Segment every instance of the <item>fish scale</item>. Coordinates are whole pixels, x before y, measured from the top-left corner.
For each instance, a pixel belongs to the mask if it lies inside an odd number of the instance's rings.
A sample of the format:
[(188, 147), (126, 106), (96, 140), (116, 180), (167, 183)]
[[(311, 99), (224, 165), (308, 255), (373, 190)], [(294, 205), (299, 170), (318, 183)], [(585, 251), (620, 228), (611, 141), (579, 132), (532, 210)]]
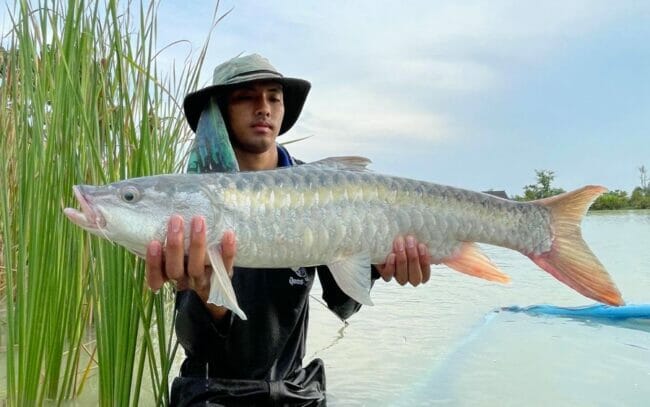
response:
[[(267, 245), (257, 243), (257, 252), (249, 251), (247, 246), (239, 247), (246, 267), (276, 267), (305, 265), (285, 263), (289, 261), (312, 260), (317, 261), (326, 256), (340, 257), (337, 246), (348, 246), (357, 251), (369, 250), (372, 261), (382, 261), (390, 249), (391, 236), (400, 233), (413, 233), (424, 245), (440, 243), (433, 257), (442, 258), (450, 255), (462, 241), (473, 241), (506, 246), (524, 252), (531, 251), (541, 245), (549, 229), (538, 228), (522, 231), (512, 227), (511, 217), (521, 212), (512, 208), (523, 204), (489, 197), (483, 194), (418, 182), (405, 182), (400, 185), (398, 178), (345, 172), (338, 169), (297, 167), (289, 177), (283, 177), (282, 170), (277, 172), (279, 179), (269, 182), (269, 174), (256, 172), (243, 173), (241, 178), (220, 193), (235, 197), (256, 196), (260, 198), (256, 205), (263, 207), (263, 212), (274, 227), (267, 233), (263, 230), (249, 230), (246, 234), (254, 237), (281, 233), (276, 226), (282, 223), (289, 230), (299, 229), (283, 238), (283, 244), (301, 247), (303, 236), (307, 233), (317, 237), (318, 245), (311, 245), (307, 253), (283, 259), (284, 264), (269, 264), (262, 254), (277, 245), (277, 240), (262, 240)], [(258, 222), (251, 222), (249, 217), (242, 217), (227, 223), (236, 231), (264, 227)], [(490, 229), (481, 227), (486, 221), (485, 212), (496, 209), (505, 216), (493, 216)], [(392, 227), (382, 230), (389, 235), (379, 236), (377, 226), (382, 219), (393, 219)], [(348, 226), (345, 236), (336, 235), (337, 226), (340, 222)], [(366, 247), (358, 236), (372, 236), (375, 243)], [(364, 188), (379, 191), (370, 200), (363, 195)], [(393, 186), (395, 194), (385, 194), (385, 185)], [(226, 204), (241, 205), (242, 199), (230, 199)], [(342, 208), (354, 207), (355, 211), (343, 216)], [(362, 205), (355, 207), (356, 195), (362, 196)], [(309, 209), (309, 204), (321, 209), (315, 214)], [(435, 239), (430, 232), (435, 230), (442, 239)], [(311, 193), (316, 199), (304, 199)], [(535, 211), (531, 210), (527, 214), (535, 216)], [(259, 192), (272, 190), (260, 196)]]
[[(460, 272), (494, 281), (505, 282), (509, 279), (481, 253), (475, 242), (491, 244), (519, 251), (559, 280), (586, 296), (613, 305), (623, 304), (622, 298), (606, 271), (581, 238), (580, 221), (592, 201), (606, 189), (591, 185), (556, 197), (532, 202), (516, 202), (481, 193), (443, 185), (374, 173), (365, 169), (368, 160), (357, 157), (340, 157), (298, 166), (267, 171), (228, 173), (163, 175), (131, 179), (100, 187), (77, 186), (73, 189), (83, 211), (66, 208), (65, 213), (74, 223), (91, 232), (114, 241), (139, 255), (145, 254), (147, 244), (153, 240), (164, 241), (168, 219), (173, 214), (181, 214), (186, 220), (199, 214), (206, 219), (209, 262), (214, 270), (209, 301), (229, 308), (244, 319), (219, 251), (219, 242), (225, 230), (234, 230), (237, 240), (236, 266), (276, 269), (327, 264), (341, 289), (359, 302), (370, 305), (370, 263), (382, 263), (391, 251), (393, 239), (398, 235), (411, 234), (428, 247), (433, 263), (443, 263)], [(189, 243), (189, 230), (185, 230), (186, 247)]]

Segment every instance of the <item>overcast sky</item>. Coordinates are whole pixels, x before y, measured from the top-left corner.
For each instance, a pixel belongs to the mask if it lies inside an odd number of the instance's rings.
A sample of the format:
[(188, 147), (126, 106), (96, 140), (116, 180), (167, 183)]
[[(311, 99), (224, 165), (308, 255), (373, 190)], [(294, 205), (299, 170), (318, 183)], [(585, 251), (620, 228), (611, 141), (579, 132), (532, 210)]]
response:
[[(300, 77), (312, 81), (312, 91), (297, 125), (279, 141), (313, 136), (289, 147), (292, 154), (309, 161), (333, 155), (362, 155), (370, 158), (376, 171), (479, 190), (504, 189), (511, 195), (522, 194), (523, 186), (535, 182), (535, 169), (554, 170), (556, 186), (569, 190), (589, 183), (629, 191), (639, 184), (639, 165), (650, 167), (650, 1), (407, 1), (364, 1), (360, 0), (292, 1), (221, 0), (218, 15), (233, 9), (214, 29), (203, 73), (203, 84), (209, 84), (214, 66), (241, 53), (261, 53), (286, 76)], [(183, 38), (193, 44), (175, 46), (161, 55), (159, 67), (199, 50), (207, 36), (212, 22), (215, 1), (162, 1), (159, 10), (158, 47)]]

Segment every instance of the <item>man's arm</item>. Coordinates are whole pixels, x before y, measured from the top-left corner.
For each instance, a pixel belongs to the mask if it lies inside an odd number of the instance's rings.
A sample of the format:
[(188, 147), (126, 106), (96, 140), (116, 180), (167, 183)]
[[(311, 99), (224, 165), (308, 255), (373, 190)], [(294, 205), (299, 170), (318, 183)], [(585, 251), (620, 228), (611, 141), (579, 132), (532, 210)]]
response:
[[(388, 255), (384, 264), (371, 266), (371, 279), (373, 286), (375, 280), (381, 277), (388, 282), (394, 277), (400, 285), (410, 284), (416, 286), (429, 280), (431, 259), (426, 246), (418, 242), (414, 237), (410, 236), (397, 236), (393, 242), (393, 250)], [(343, 320), (347, 319), (361, 308), (360, 304), (344, 293), (336, 283), (329, 269), (325, 266), (319, 266), (317, 269), (323, 292), (322, 296), (329, 308)]]
[[(206, 233), (205, 222), (202, 217), (191, 218), (190, 241), (187, 260), (184, 253), (184, 219), (174, 214), (170, 219), (164, 252), (160, 241), (153, 241), (148, 245), (146, 258), (147, 274), (147, 283), (152, 290), (158, 291), (168, 280), (177, 286), (176, 305), (176, 327), (177, 337), (189, 357), (198, 357), (202, 360), (210, 360), (206, 350), (217, 349), (216, 344), (227, 336), (232, 320), (232, 313), (224, 307), (220, 307), (207, 303), (210, 286), (211, 267), (206, 266)], [(226, 267), (231, 276), (236, 250), (234, 232), (228, 231), (223, 236), (220, 249)]]
[(400, 235), (393, 240), (393, 251), (387, 255), (385, 263), (376, 266), (378, 272), (384, 280), (388, 282), (394, 277), (401, 286), (409, 283), (413, 286), (417, 286), (421, 283), (426, 283), (430, 278), (431, 268), (430, 270), (431, 258), (428, 249), (424, 244), (418, 242), (414, 236), (408, 235), (404, 237)]
[[(193, 290), (204, 303), (214, 319), (220, 319), (227, 315), (228, 309), (207, 303), (210, 289), (210, 278), (212, 271), (210, 267), (206, 265), (206, 231), (204, 218), (199, 216), (192, 218), (191, 225), (190, 242), (187, 259), (187, 267), (185, 267), (184, 244), (184, 219), (176, 214), (170, 218), (164, 254), (161, 242), (153, 241), (148, 245), (146, 258), (147, 270), (147, 281), (150, 288), (156, 292), (165, 282), (170, 281), (175, 284), (178, 291)], [(226, 231), (223, 236), (220, 249), (225, 266), (231, 276), (233, 268), (236, 249), (234, 232)]]
[[(147, 248), (147, 282), (151, 289), (155, 291), (161, 288), (164, 283), (168, 281), (175, 283), (178, 291), (194, 290), (218, 326), (223, 326), (217, 322), (229, 320), (231, 314), (226, 308), (207, 303), (210, 287), (211, 267), (205, 266), (206, 246), (205, 220), (201, 217), (194, 217), (191, 221), (191, 233), (186, 269), (183, 244), (184, 219), (174, 214), (169, 221), (164, 255), (161, 242), (152, 241)], [(393, 242), (393, 250), (388, 255), (384, 264), (372, 266), (372, 282), (381, 276), (385, 281), (389, 281), (394, 277), (400, 285), (410, 284), (416, 286), (429, 280), (431, 258), (425, 245), (420, 243), (412, 236), (397, 236)], [(327, 267), (321, 266), (318, 270), (319, 278), (323, 287), (323, 297), (333, 311), (344, 320), (360, 309), (360, 305), (340, 290)], [(232, 273), (236, 249), (234, 232), (226, 231), (221, 242), (221, 251), (225, 266)], [(177, 303), (178, 312), (183, 313), (185, 301)]]

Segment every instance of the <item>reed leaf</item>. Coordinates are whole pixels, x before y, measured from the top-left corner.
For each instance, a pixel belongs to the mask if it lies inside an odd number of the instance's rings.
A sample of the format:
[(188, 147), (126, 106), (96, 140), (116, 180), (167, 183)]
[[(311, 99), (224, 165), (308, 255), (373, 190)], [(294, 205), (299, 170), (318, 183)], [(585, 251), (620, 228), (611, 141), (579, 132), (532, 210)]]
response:
[(92, 2), (74, 1), (16, 1), (11, 12), (12, 28), (0, 52), (0, 285), (4, 284), (3, 302), (7, 328), (2, 341), (6, 346), (6, 386), (2, 395), (10, 405), (39, 405), (52, 402), (59, 404), (79, 396), (94, 371), (98, 371), (97, 405), (167, 404), (168, 377), (176, 348), (171, 330), (173, 315), (169, 291), (154, 295), (144, 286), (144, 264), (130, 253), (81, 231), (65, 219), (61, 208), (75, 205), (71, 189), (74, 184), (98, 184), (131, 177), (179, 171), (184, 140), (189, 136), (178, 100), (196, 87), (208, 40), (199, 54), (197, 62), (186, 62), (178, 76), (175, 67), (164, 67), (168, 74), (162, 78), (156, 61), (156, 2), (122, 3), (116, 1)]

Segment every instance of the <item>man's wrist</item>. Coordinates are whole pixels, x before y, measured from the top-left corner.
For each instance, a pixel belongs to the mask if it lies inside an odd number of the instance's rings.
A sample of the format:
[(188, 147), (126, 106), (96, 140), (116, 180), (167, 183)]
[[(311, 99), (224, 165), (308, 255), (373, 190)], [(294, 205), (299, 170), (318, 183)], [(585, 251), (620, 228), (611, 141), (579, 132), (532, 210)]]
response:
[(206, 303), (205, 305), (213, 319), (216, 321), (220, 321), (222, 320), (228, 315), (229, 311), (226, 307), (221, 306), (217, 306), (213, 304)]

